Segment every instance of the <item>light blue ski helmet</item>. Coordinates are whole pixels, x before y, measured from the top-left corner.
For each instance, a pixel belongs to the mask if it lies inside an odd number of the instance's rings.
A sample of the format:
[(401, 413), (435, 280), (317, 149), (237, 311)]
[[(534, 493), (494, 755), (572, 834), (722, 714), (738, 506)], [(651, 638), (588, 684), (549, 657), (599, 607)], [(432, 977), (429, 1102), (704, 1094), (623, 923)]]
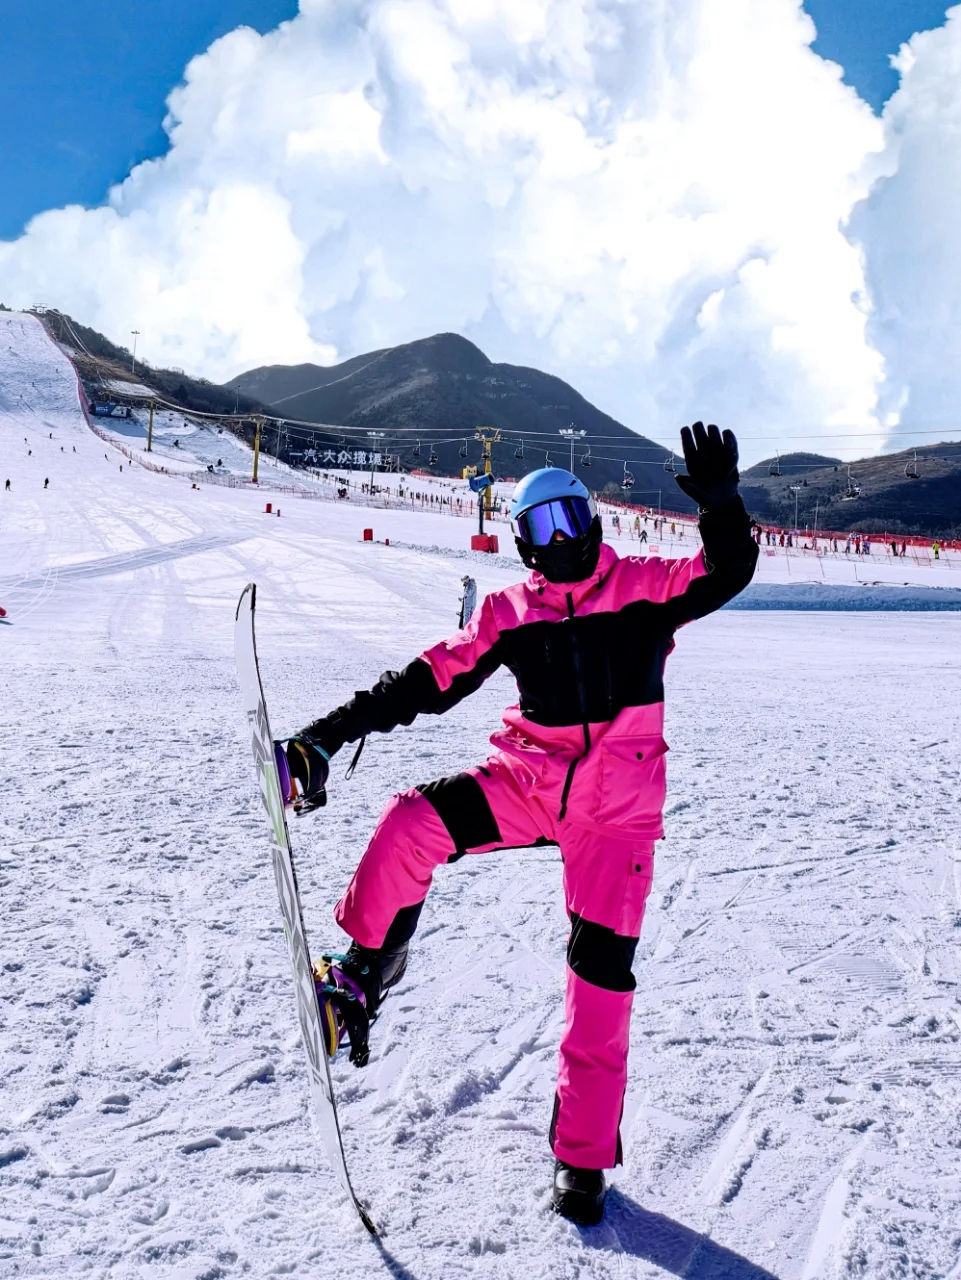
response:
[(543, 503), (563, 498), (578, 497), (587, 500), (594, 511), (593, 501), (587, 487), (570, 471), (554, 466), (533, 471), (521, 479), (516, 486), (511, 497), (510, 516), (512, 524), (528, 510)]

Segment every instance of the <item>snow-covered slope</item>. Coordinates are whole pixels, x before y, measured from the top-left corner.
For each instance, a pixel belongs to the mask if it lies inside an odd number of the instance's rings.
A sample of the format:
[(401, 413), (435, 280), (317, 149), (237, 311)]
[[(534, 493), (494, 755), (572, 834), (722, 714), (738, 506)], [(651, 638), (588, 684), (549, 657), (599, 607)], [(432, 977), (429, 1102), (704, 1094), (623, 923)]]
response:
[[(3, 888), (0, 1051), (0, 1274), (27, 1277), (418, 1277), (732, 1277), (947, 1277), (958, 1264), (959, 1026), (961, 859), (957, 841), (961, 618), (942, 615), (721, 614), (684, 630), (668, 666), (669, 822), (638, 957), (625, 1149), (604, 1225), (581, 1233), (547, 1212), (551, 1160), (546, 1141), (561, 1020), (565, 930), (556, 850), (529, 850), (465, 859), (439, 872), (405, 981), (386, 1004), (366, 1072), (337, 1063), (349, 1160), (385, 1234), (373, 1243), (344, 1204), (309, 1127), (306, 1086), (267, 848), (232, 667), (232, 609), (244, 583), (258, 580), (261, 660), (276, 731), (298, 726), (452, 629), (465, 566), (487, 591), (517, 576), (508, 556), (466, 562), (469, 519), (280, 496), (281, 518), (262, 512), (266, 495), (147, 472), (91, 433), (78, 410), (71, 368), (31, 318), (0, 313), (0, 484), (0, 596), (15, 624), (0, 629), (3, 670), (0, 859)], [(328, 809), (293, 826), (309, 931), (316, 946), (342, 940), (329, 914), (390, 792), (481, 760), (513, 683), (501, 672), (452, 714), (371, 742), (351, 783), (337, 760)]]

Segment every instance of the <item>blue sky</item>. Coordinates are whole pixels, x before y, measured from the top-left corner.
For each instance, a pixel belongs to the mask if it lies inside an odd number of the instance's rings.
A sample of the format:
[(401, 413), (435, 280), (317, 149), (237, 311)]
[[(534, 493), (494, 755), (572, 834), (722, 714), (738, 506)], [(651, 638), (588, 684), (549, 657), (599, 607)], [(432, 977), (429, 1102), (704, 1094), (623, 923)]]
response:
[(805, 7), (814, 20), (819, 32), (814, 48), (822, 55), (840, 63), (845, 69), (845, 78), (877, 111), (897, 86), (897, 77), (889, 65), (889, 57), (913, 33), (942, 25), (948, 5), (939, 0), (805, 0)]
[[(165, 139), (161, 127), (166, 95), (179, 79), (189, 57), (204, 50), (214, 38), (245, 22), (264, 32), (296, 12), (297, 0), (166, 0), (160, 5), (128, 0), (4, 0), (0, 50), (0, 238), (13, 238), (34, 213), (73, 202), (98, 205), (110, 184), (122, 178), (137, 161), (164, 151)], [(807, 0), (807, 7), (819, 28), (818, 51), (845, 66), (847, 79), (878, 109), (897, 84), (886, 57), (915, 30), (941, 25), (946, 7), (940, 0)]]
[[(290, 23), (269, 40), (244, 35), (218, 47), (209, 42), (247, 20), (267, 32), (295, 12), (289, 0), (2, 0), (0, 33), (0, 300), (19, 307), (45, 301), (112, 335), (141, 330), (140, 356), (221, 381), (258, 364), (330, 361), (451, 329), (466, 334), (493, 357), (556, 372), (628, 425), (682, 421), (704, 403), (758, 438), (783, 440), (822, 424), (869, 429), (879, 448), (896, 431), (955, 432), (961, 388), (961, 248), (954, 233), (961, 177), (957, 137), (961, 3), (946, 21), (944, 0), (805, 0), (819, 29), (817, 51), (839, 63), (861, 95), (839, 94), (805, 46), (794, 0), (601, 1), (622, 57), (566, 21), (563, 0), (544, 3), (551, 43), (525, 41), (538, 7), (487, 0), (499, 23), (478, 23), (481, 0), (448, 5), (391, 0), (309, 0), (314, 18)], [(164, 155), (164, 102), (192, 56), (211, 49), (196, 84), (180, 99), (184, 141), (175, 163), (150, 166), (114, 211), (101, 206), (108, 189), (142, 158)], [(900, 90), (896, 125), (871, 115), (898, 84), (887, 59), (916, 31), (922, 31)], [(478, 70), (469, 81), (437, 76), (436, 57), (454, 41)], [(594, 124), (635, 130), (643, 118), (644, 147), (595, 146)], [(682, 131), (672, 85), (686, 82)]]
[(101, 203), (109, 186), (124, 177), (134, 163), (164, 151), (167, 143), (161, 127), (166, 96), (181, 78), (186, 63), (218, 37), (244, 23), (264, 32), (298, 12), (295, 0), (135, 0), (3, 0), (0, 33), (0, 239), (16, 236), (30, 215), (75, 201), (89, 206)]

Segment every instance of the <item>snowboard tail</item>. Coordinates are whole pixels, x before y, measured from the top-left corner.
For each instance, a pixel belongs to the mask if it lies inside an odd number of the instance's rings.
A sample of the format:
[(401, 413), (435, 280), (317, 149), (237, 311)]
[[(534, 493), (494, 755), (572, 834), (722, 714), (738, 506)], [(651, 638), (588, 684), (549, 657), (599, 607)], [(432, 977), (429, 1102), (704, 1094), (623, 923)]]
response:
[(255, 630), (256, 585), (247, 585), (237, 606), (235, 629), (235, 654), (244, 707), (251, 730), (251, 742), (257, 773), (260, 793), (271, 827), (273, 871), (282, 915), (297, 1004), (298, 1018), (307, 1058), (313, 1108), (327, 1156), (363, 1224), (372, 1235), (377, 1235), (376, 1226), (354, 1192), (347, 1167), (328, 1060), (332, 1028), (323, 1024), (303, 921), (301, 903), (284, 809), (283, 796), (257, 661)]

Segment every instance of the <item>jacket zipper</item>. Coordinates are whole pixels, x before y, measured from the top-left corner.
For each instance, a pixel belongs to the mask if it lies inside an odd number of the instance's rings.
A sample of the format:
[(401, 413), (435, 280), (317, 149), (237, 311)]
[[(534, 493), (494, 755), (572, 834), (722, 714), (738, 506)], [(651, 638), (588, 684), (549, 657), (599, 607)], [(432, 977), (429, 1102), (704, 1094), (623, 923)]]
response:
[[(574, 670), (579, 710), (584, 717), (583, 723), (584, 745), (583, 753), (572, 760), (567, 772), (562, 793), (559, 820), (563, 820), (566, 815), (569, 797), (577, 765), (586, 757), (590, 750), (591, 743), (589, 722), (586, 717), (586, 711), (581, 656), (575, 638), (572, 634), (572, 662)], [(566, 593), (568, 612), (568, 620), (574, 621), (575, 613), (572, 593)]]

